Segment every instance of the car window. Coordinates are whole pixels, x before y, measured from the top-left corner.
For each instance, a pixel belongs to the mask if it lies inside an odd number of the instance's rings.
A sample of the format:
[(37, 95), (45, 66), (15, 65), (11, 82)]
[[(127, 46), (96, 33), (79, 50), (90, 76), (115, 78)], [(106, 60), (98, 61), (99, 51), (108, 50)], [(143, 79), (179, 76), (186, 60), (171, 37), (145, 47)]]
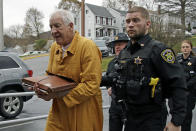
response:
[(0, 69), (5, 69), (14, 68), (18, 68), (19, 66), (13, 59), (8, 56), (0, 56)]
[(95, 42), (98, 47), (102, 47), (106, 46), (104, 41), (95, 41)]

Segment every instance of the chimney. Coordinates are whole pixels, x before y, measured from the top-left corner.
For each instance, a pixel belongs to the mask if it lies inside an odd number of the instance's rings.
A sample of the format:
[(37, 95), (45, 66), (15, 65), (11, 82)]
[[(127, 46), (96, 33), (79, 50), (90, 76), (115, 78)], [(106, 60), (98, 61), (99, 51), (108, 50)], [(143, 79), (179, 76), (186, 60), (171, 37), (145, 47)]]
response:
[(161, 5), (158, 5), (158, 9), (157, 12), (159, 16), (161, 13)]
[(128, 9), (130, 10), (132, 7), (133, 1), (129, 1), (128, 4)]

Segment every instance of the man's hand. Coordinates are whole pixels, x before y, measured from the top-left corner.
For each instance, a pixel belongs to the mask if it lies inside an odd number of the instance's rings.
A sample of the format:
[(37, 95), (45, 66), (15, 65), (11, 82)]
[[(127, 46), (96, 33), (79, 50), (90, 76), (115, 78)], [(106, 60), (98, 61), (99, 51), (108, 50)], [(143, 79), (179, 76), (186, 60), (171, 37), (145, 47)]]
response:
[(176, 126), (171, 122), (169, 122), (164, 129), (164, 131), (181, 131), (181, 126)]
[(111, 87), (107, 89), (109, 97), (110, 95), (111, 97), (112, 92), (112, 88)]
[(33, 89), (30, 90), (34, 90), (36, 94), (39, 98), (44, 99), (46, 101), (50, 101), (51, 99), (58, 98), (62, 97), (68, 94), (70, 92), (68, 91), (60, 92), (56, 93), (52, 92), (48, 92), (40, 89), (39, 86), (38, 82), (37, 84), (36, 82)]

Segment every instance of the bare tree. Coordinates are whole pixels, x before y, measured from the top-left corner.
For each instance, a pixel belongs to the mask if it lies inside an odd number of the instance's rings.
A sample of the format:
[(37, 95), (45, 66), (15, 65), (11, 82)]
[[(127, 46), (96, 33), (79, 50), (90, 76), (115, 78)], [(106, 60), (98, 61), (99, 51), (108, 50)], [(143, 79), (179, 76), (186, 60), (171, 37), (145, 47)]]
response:
[(59, 10), (60, 9), (63, 9), (70, 10), (70, 11), (78, 14), (80, 10), (81, 6), (81, 2), (77, 0), (61, 0), (58, 5)]
[(42, 31), (44, 26), (42, 22), (42, 20), (44, 17), (43, 13), (42, 12), (37, 10), (37, 9), (33, 7), (29, 9), (28, 9), (26, 13), (25, 22), (25, 26), (24, 30), (28, 30), (28, 32), (31, 28), (33, 34), (35, 34), (39, 39), (39, 36)]
[(103, 6), (110, 8), (112, 8), (119, 9), (119, 8), (118, 4), (116, 0), (106, 0), (104, 1), (103, 2)]
[(26, 23), (23, 27), (23, 31), (22, 36), (23, 38), (27, 38), (33, 35), (33, 31), (31, 26), (26, 22)]
[(189, 17), (195, 17), (196, 11), (196, 0), (157, 0), (155, 1), (162, 5), (162, 9), (164, 10), (164, 13), (172, 13), (178, 15), (176, 14), (180, 14), (182, 27), (183, 32), (185, 32), (186, 27), (185, 23), (185, 19)]
[(18, 24), (19, 25), (13, 25), (9, 27), (9, 28), (5, 30), (5, 34), (11, 37), (12, 38), (21, 38), (22, 36), (23, 30), (23, 26)]
[(103, 2), (103, 6), (111, 8), (113, 8), (121, 10), (128, 10), (129, 6), (133, 6), (137, 4), (133, 1), (131, 0), (106, 0), (104, 1)]
[(155, 4), (155, 0), (135, 0), (137, 1), (137, 5), (140, 6), (147, 8), (149, 10), (154, 10), (155, 9), (157, 5)]

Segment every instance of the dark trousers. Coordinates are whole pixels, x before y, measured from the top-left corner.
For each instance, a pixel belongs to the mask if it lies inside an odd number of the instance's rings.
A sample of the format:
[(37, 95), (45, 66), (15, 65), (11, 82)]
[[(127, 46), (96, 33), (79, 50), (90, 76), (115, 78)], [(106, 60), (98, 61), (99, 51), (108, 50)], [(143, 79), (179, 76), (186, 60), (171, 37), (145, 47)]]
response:
[(195, 101), (192, 96), (192, 94), (189, 94), (188, 98), (187, 99), (187, 112), (185, 118), (183, 122), (181, 131), (191, 131), (192, 116), (193, 116), (192, 110), (194, 109), (195, 105)]
[(165, 107), (159, 110), (158, 110), (151, 112), (143, 112), (133, 111), (129, 111), (128, 115), (128, 119), (125, 127), (125, 131), (163, 131), (164, 128), (166, 124), (167, 118), (167, 113), (168, 115), (167, 109), (165, 104)]
[(115, 103), (114, 100), (112, 100), (110, 109), (109, 110), (109, 131), (122, 131), (123, 127), (122, 116), (122, 111), (121, 106)]
[[(159, 109), (161, 110), (156, 110), (152, 112), (144, 109), (143, 111), (132, 110), (130, 109), (127, 113), (127, 120), (124, 131), (163, 131), (164, 128), (166, 124), (168, 114), (166, 105), (165, 104)], [(122, 116), (122, 111), (120, 105), (118, 105), (113, 102), (112, 103), (109, 112), (109, 131), (122, 131), (123, 127)]]

